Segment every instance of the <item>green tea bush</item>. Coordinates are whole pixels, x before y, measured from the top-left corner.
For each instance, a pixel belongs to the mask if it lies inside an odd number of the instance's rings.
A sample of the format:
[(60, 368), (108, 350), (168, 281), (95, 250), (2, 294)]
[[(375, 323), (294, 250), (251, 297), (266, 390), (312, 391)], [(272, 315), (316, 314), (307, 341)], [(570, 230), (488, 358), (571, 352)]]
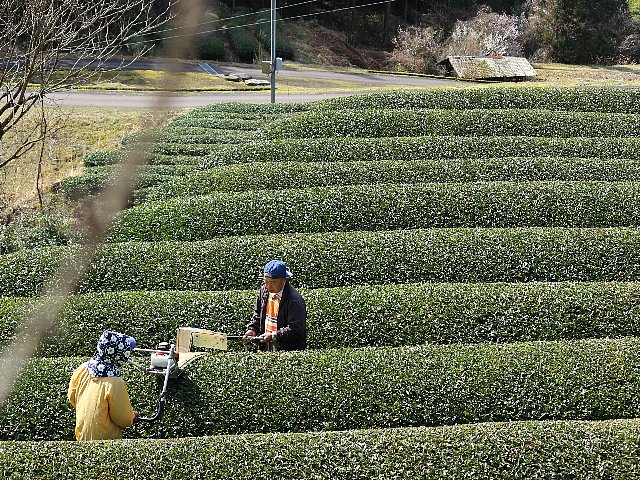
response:
[[(31, 307), (33, 303), (33, 299), (23, 298), (0, 297), (0, 351), (4, 350), (10, 342), (14, 340), (15, 336), (19, 329), (24, 323), (24, 317), (31, 311)], [(69, 352), (65, 355), (71, 355)]]
[[(250, 138), (249, 133), (245, 131), (235, 131), (238, 130), (252, 130), (249, 123), (240, 124), (236, 123), (236, 128), (227, 127), (222, 126), (214, 128), (210, 128), (202, 126), (184, 126), (178, 125), (165, 128), (157, 133), (154, 139), (159, 143), (209, 144), (229, 143), (230, 140), (245, 139)], [(237, 128), (241, 126), (245, 128)]]
[[(115, 150), (117, 151), (99, 152), (94, 152), (85, 156), (83, 160), (85, 168), (105, 168), (103, 169), (111, 168), (127, 159), (127, 150)], [(176, 158), (167, 159), (159, 155), (147, 152), (142, 152), (143, 156), (142, 159), (147, 165), (164, 164), (169, 164), (176, 163)], [(104, 157), (108, 160), (101, 161)], [(179, 159), (177, 159), (179, 164)]]
[(580, 112), (625, 113), (635, 114), (640, 112), (640, 92), (636, 89), (613, 89), (609, 88), (539, 87), (523, 89), (516, 89), (508, 87), (491, 87), (482, 89), (472, 88), (465, 88), (450, 90), (378, 93), (335, 98), (316, 102), (256, 105), (236, 103), (215, 104), (195, 109), (185, 116), (189, 117), (213, 113), (255, 114), (270, 113), (292, 113), (313, 110), (379, 109), (433, 109), (456, 110), (487, 109), (538, 109)]
[(640, 220), (640, 186), (634, 182), (472, 182), (468, 183), (389, 184), (319, 187), (295, 190), (257, 190), (239, 193), (219, 193), (206, 196), (186, 197), (146, 203), (121, 212), (111, 229), (108, 240), (118, 242), (128, 241), (205, 240), (219, 236), (305, 232), (314, 233), (361, 230), (394, 230), (418, 228), (457, 227), (561, 226), (572, 227), (635, 226)]
[(380, 137), (442, 135), (469, 136), (508, 136), (573, 137), (590, 136), (596, 133), (604, 137), (640, 137), (640, 114), (617, 114), (594, 112), (573, 112), (542, 110), (515, 110), (511, 109), (491, 110), (458, 110), (360, 109), (356, 110), (323, 110), (307, 112), (273, 122), (264, 130), (268, 138), (365, 137)]
[(552, 110), (615, 113), (640, 113), (640, 89), (553, 87), (540, 87), (523, 89), (507, 87), (493, 87), (484, 89), (472, 88), (407, 92), (377, 93), (336, 98), (309, 104), (314, 109), (432, 109), (458, 110), (487, 109), (541, 109)]
[[(262, 266), (275, 257), (285, 260), (296, 276), (296, 286), (314, 288), (372, 284), (438, 282), (611, 281), (640, 281), (640, 265), (636, 260), (640, 245), (640, 228), (609, 228), (525, 228), (491, 229), (477, 228), (410, 230), (383, 232), (347, 232), (229, 237), (221, 237), (210, 241), (184, 242), (119, 243), (101, 246), (84, 280), (78, 286), (80, 292), (131, 290), (228, 290), (257, 288), (262, 279)], [(76, 247), (52, 247), (0, 256), (0, 296), (35, 296), (65, 256), (76, 253)]]
[[(174, 118), (166, 126), (181, 125), (184, 121), (188, 126), (192, 121), (195, 124), (200, 121), (205, 122), (209, 120), (217, 122), (226, 119), (233, 121), (241, 121), (264, 120), (274, 115), (282, 115), (277, 113), (263, 112), (258, 111), (254, 112), (237, 113), (228, 109), (228, 105), (239, 105), (241, 104), (225, 103), (221, 104), (214, 104), (201, 107), (197, 107), (191, 110), (187, 113)], [(216, 107), (220, 105), (220, 110)], [(276, 106), (281, 104), (273, 104)]]
[[(89, 168), (100, 167), (110, 167), (123, 161), (126, 157), (126, 150), (119, 150), (117, 151), (95, 152), (86, 155), (83, 159), (84, 166)], [(143, 160), (149, 165), (176, 165), (193, 164), (195, 160), (191, 157), (183, 156), (167, 156), (159, 154), (154, 154), (148, 152), (144, 154)]]
[[(182, 168), (186, 170), (192, 167), (200, 168), (203, 162), (203, 159), (189, 155), (182, 155), (178, 154), (174, 155), (167, 155), (157, 153), (159, 154), (151, 154), (149, 161), (146, 165), (151, 166), (165, 167), (170, 170), (171, 168), (175, 167), (177, 173), (157, 172), (163, 174), (180, 175)], [(209, 150), (210, 152), (212, 150), (211, 146)]]
[[(173, 382), (168, 391), (166, 414), (161, 421), (126, 430), (126, 436), (181, 437), (221, 433), (294, 432), (439, 425), (514, 420), (589, 420), (637, 417), (640, 413), (637, 399), (640, 394), (640, 338), (522, 343), (324, 350), (274, 353), (221, 353), (196, 360), (185, 369), (184, 377)], [(81, 358), (33, 359), (24, 370), (12, 394), (0, 410), (0, 440), (53, 440), (70, 438), (74, 427), (74, 416), (65, 395), (72, 370), (87, 359)], [(156, 379), (144, 378), (145, 373), (125, 367), (123, 373), (134, 407), (139, 412), (153, 411), (157, 398)]]
[[(168, 156), (183, 157), (184, 156), (199, 157), (213, 153), (220, 148), (218, 144), (212, 144), (208, 143), (204, 144), (190, 144), (179, 142), (174, 143), (168, 142), (160, 142), (149, 145), (149, 151), (152, 153)], [(241, 138), (229, 138), (224, 143), (242, 143)], [(190, 161), (193, 163), (200, 160), (199, 158), (195, 158)]]
[(87, 167), (92, 167), (110, 165), (116, 164), (121, 162), (123, 158), (121, 152), (117, 151), (96, 151), (88, 154), (83, 157), (83, 164)]
[(176, 118), (167, 124), (166, 128), (170, 129), (181, 128), (198, 128), (203, 129), (222, 128), (239, 129), (244, 130), (251, 129), (255, 126), (261, 126), (267, 121), (272, 121), (290, 115), (286, 113), (273, 112), (237, 113), (222, 111), (206, 111), (200, 112), (195, 110), (187, 114)]
[(210, 167), (228, 164), (263, 162), (281, 162), (293, 159), (297, 162), (396, 161), (439, 160), (460, 158), (473, 159), (526, 156), (531, 157), (596, 157), (640, 159), (640, 138), (611, 138), (603, 137), (588, 138), (500, 137), (438, 137), (390, 138), (343, 138), (295, 139), (268, 141), (251, 141), (245, 144), (223, 146), (203, 160), (203, 166)]
[(155, 163), (143, 165), (141, 168), (141, 176), (150, 175), (155, 175), (169, 177), (174, 177), (177, 179), (178, 177), (190, 175), (199, 170), (197, 163), (190, 162), (186, 162), (182, 164), (178, 163), (172, 164)]
[(55, 185), (54, 190), (61, 193), (69, 199), (77, 200), (97, 193), (107, 185), (113, 174), (113, 169), (106, 167), (91, 167), (86, 169), (82, 175), (74, 176), (70, 176), (65, 178)]
[(81, 240), (83, 235), (82, 231), (70, 216), (60, 212), (41, 210), (28, 211), (24, 210), (15, 216), (14, 220), (6, 225), (0, 224), (0, 256), (18, 251), (73, 244)]
[(453, 480), (475, 478), (538, 480), (557, 478), (599, 479), (604, 475), (614, 478), (633, 478), (639, 473), (635, 460), (638, 454), (637, 439), (640, 434), (640, 423), (634, 419), (602, 421), (535, 421), (446, 426), (363, 430), (333, 432), (283, 433), (187, 438), (168, 440), (145, 439), (97, 442), (0, 442), (0, 467), (8, 479), (19, 478), (45, 479), (56, 478), (75, 479), (98, 478), (157, 478), (159, 473), (172, 479), (227, 478), (252, 480), (256, 478), (287, 478), (294, 472), (297, 479), (332, 479), (359, 480), (375, 478), (445, 478)]
[(582, 181), (613, 181), (640, 180), (640, 159), (541, 157), (503, 157), (499, 158), (477, 158), (394, 160), (371, 162), (362, 161), (352, 162), (299, 162), (285, 161), (277, 163), (277, 168), (266, 162), (261, 162), (227, 165), (201, 171), (195, 171), (180, 178), (173, 178), (145, 192), (145, 200), (161, 200), (174, 197), (203, 195), (219, 192), (235, 192), (265, 189), (274, 190), (337, 185), (364, 184), (488, 181), (540, 181), (549, 180)]
[(241, 130), (253, 130), (258, 128), (266, 120), (263, 118), (253, 118), (249, 119), (241, 118), (236, 118), (235, 115), (225, 114), (220, 116), (216, 115), (200, 116), (195, 116), (187, 115), (173, 121), (164, 129), (167, 131), (177, 133), (177, 132), (207, 134), (211, 132), (216, 133), (218, 129)]
[(185, 135), (160, 132), (156, 135), (156, 141), (124, 144), (124, 149), (130, 149), (136, 146), (148, 159), (148, 163), (159, 164), (180, 164), (200, 162), (200, 159), (187, 158), (189, 157), (206, 155), (217, 151), (221, 145), (242, 143), (257, 138), (257, 132), (226, 130), (215, 130), (216, 134), (208, 135)]
[[(373, 285), (310, 290), (300, 289), (307, 305), (308, 346), (312, 349), (348, 347), (421, 345), (427, 343), (467, 343), (594, 338), (640, 335), (640, 283), (543, 283), (514, 283)], [(223, 332), (230, 335), (242, 334), (252, 313), (256, 291), (233, 291), (211, 292), (154, 291), (150, 292), (105, 292), (73, 296), (69, 300), (54, 330), (41, 346), (38, 355), (51, 357), (79, 355), (92, 356), (95, 348), (94, 341), (106, 329), (124, 332), (136, 338), (139, 345), (151, 347), (174, 337), (177, 327), (189, 326)], [(25, 313), (30, 311), (32, 301), (26, 298), (0, 298), (0, 349), (13, 339)], [(239, 341), (229, 340), (229, 349), (241, 348)]]
[[(86, 169), (82, 175), (76, 176), (66, 177), (56, 186), (56, 190), (60, 192), (70, 199), (78, 200), (88, 196), (96, 194), (114, 181), (117, 173), (113, 168), (105, 167), (93, 167)], [(148, 170), (140, 174), (135, 185), (135, 189), (146, 189), (173, 180), (177, 180), (178, 177), (171, 175), (159, 174)]]
[(309, 110), (309, 102), (300, 103), (290, 102), (292, 103), (261, 104), (257, 104), (234, 102), (226, 102), (221, 104), (213, 104), (196, 108), (189, 112), (186, 116), (191, 117), (197, 117), (202, 115), (207, 116), (211, 115), (212, 113), (217, 115), (222, 113), (226, 114), (243, 115), (249, 116), (258, 115), (264, 115), (285, 114)]

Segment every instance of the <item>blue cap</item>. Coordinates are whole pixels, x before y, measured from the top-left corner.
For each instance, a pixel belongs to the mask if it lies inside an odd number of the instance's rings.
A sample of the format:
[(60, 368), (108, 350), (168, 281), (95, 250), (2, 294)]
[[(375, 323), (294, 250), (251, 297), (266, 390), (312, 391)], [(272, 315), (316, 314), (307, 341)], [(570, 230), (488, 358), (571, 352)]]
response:
[(289, 278), (294, 275), (287, 269), (286, 265), (283, 261), (277, 260), (272, 260), (265, 265), (264, 270), (264, 275), (268, 277), (276, 279), (283, 278)]

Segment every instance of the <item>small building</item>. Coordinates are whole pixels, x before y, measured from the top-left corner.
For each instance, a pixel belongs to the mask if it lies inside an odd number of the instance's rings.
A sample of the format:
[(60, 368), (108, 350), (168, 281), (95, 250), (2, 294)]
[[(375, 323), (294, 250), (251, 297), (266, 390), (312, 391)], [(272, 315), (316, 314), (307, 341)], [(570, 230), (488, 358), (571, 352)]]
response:
[(521, 81), (531, 79), (537, 76), (537, 73), (526, 58), (522, 57), (502, 56), (492, 55), (494, 56), (450, 56), (438, 63), (444, 65), (447, 71), (447, 75), (455, 76), (459, 78), (472, 79), (499, 80)]

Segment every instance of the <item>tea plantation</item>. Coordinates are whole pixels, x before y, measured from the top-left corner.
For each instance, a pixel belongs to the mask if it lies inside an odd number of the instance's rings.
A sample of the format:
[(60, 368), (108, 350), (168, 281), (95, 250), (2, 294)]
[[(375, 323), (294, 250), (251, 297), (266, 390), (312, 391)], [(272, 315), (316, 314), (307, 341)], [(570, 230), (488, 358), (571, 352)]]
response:
[[(148, 159), (135, 188), (131, 207), (120, 213), (75, 295), (69, 299), (54, 330), (24, 370), (10, 398), (0, 410), (0, 469), (3, 478), (243, 478), (356, 479), (425, 478), (459, 479), (636, 478), (640, 475), (640, 120), (640, 89), (487, 88), (367, 95), (306, 104), (264, 105), (221, 104), (196, 109), (151, 134), (152, 141), (129, 138), (119, 151), (88, 154), (84, 176), (67, 179), (59, 190), (72, 199), (94, 194), (109, 183), (131, 144), (144, 148)], [(309, 349), (303, 352), (255, 353), (236, 345), (230, 351), (197, 360), (170, 386), (167, 410), (161, 421), (127, 428), (124, 441), (73, 442), (75, 415), (65, 396), (71, 371), (93, 354), (97, 338), (105, 328), (126, 332), (146, 347), (171, 338), (179, 325), (241, 334), (250, 315), (264, 264), (273, 257), (285, 260), (295, 275), (292, 281), (307, 301)], [(55, 268), (76, 246), (37, 249), (0, 256), (0, 349), (11, 341)], [(155, 381), (129, 366), (122, 371), (135, 409), (145, 415), (154, 412), (157, 398)]]

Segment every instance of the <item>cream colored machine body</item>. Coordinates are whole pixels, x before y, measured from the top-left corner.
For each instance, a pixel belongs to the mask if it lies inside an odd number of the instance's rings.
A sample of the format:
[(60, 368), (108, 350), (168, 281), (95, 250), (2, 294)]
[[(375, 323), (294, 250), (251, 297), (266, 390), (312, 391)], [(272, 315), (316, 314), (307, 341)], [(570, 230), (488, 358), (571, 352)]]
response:
[(186, 327), (179, 327), (176, 333), (176, 342), (174, 348), (174, 359), (170, 362), (171, 352), (171, 345), (167, 343), (161, 343), (158, 349), (153, 350), (149, 349), (135, 349), (141, 351), (151, 352), (151, 366), (146, 371), (150, 373), (164, 376), (169, 365), (171, 379), (179, 376), (187, 365), (197, 358), (207, 354), (211, 351), (227, 351), (228, 347), (228, 337), (226, 334), (198, 328)]

